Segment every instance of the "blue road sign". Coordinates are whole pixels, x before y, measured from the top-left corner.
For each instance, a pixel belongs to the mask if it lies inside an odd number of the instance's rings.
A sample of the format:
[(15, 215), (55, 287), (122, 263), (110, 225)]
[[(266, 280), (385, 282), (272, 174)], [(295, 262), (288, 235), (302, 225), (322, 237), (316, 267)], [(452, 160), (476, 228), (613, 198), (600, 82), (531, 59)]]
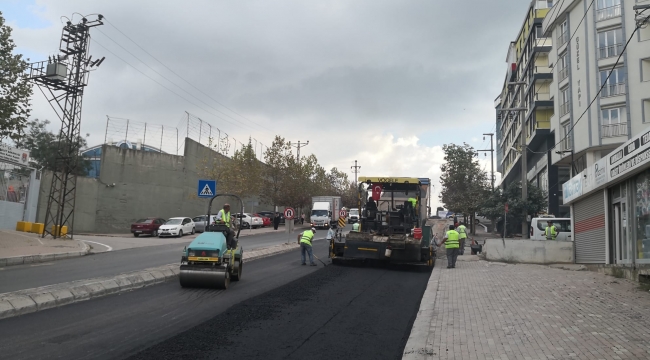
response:
[(198, 183), (198, 187), (197, 194), (199, 198), (210, 198), (216, 195), (216, 187), (217, 183), (216, 180), (199, 180)]

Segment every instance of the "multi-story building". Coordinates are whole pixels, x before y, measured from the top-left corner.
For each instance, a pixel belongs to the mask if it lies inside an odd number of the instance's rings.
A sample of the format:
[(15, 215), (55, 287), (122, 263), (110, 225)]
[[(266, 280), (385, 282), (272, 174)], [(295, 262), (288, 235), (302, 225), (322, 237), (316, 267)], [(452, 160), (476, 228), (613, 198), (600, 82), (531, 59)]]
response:
[[(543, 23), (543, 33), (556, 41), (549, 55), (554, 77), (549, 94), (555, 101), (555, 109), (549, 126), (557, 147), (551, 152), (552, 164), (570, 167), (573, 178), (563, 184), (563, 202), (570, 205), (573, 221), (575, 260), (579, 263), (604, 263), (635, 264), (650, 263), (650, 186), (650, 163), (644, 150), (650, 139), (642, 137), (649, 131), (650, 121), (650, 27), (643, 28), (632, 35), (640, 18), (633, 7), (641, 5), (650, 5), (650, 0), (564, 0), (557, 3), (549, 13)], [(650, 8), (644, 14), (650, 15)]]
[[(548, 151), (553, 145), (553, 138), (550, 132), (550, 121), (555, 111), (550, 93), (550, 85), (553, 79), (553, 73), (549, 63), (549, 53), (552, 48), (553, 39), (544, 35), (542, 28), (543, 20), (553, 5), (553, 1), (533, 0), (529, 6), (523, 24), (515, 41), (511, 42), (507, 56), (508, 68), (502, 92), (495, 102), (497, 113), (497, 171), (502, 174), (501, 187), (506, 188), (510, 183), (522, 181), (522, 153), (527, 155), (526, 179), (530, 185), (542, 188), (547, 194), (547, 212), (559, 216), (569, 215), (569, 207), (561, 208), (561, 194), (559, 187), (558, 168), (552, 165)], [(522, 147), (522, 126), (525, 126), (526, 138)]]

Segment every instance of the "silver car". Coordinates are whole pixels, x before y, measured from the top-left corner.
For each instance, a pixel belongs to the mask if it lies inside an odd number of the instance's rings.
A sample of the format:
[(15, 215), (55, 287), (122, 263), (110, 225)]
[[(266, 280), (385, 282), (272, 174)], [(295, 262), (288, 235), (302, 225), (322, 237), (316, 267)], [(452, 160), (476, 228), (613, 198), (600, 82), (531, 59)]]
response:
[[(195, 224), (195, 231), (198, 232), (205, 232), (205, 230), (208, 224), (207, 219), (207, 215), (201, 215), (193, 218), (193, 220)], [(215, 221), (216, 223), (216, 216), (215, 214), (211, 214), (213, 224)]]

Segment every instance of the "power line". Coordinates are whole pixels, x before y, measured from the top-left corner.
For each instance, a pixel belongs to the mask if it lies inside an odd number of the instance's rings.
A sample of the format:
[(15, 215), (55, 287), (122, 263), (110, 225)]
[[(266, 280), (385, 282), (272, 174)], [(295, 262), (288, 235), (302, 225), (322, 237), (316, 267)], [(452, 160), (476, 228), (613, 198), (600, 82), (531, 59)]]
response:
[[(173, 74), (198, 91), (213, 101), (218, 104), (244, 119), (258, 126), (265, 126), (254, 121), (247, 118), (235, 111), (225, 105), (212, 97), (188, 81), (170, 68), (165, 64), (150, 53), (137, 43), (131, 38), (118, 28), (109, 21), (105, 20), (106, 22), (134, 44), (143, 51), (163, 66)], [(232, 118), (232, 117), (220, 111), (222, 113), (227, 116)]]

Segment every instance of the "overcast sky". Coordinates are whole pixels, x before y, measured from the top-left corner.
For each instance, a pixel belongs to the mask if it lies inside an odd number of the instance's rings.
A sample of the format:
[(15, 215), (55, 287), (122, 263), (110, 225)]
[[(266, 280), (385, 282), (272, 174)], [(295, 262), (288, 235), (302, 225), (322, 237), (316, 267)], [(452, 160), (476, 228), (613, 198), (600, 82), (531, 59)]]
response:
[[(81, 17), (72, 13), (105, 15), (107, 23), (91, 30), (93, 58), (107, 57), (98, 70), (92, 73), (85, 93), (81, 128), (91, 146), (104, 142), (107, 115), (176, 128), (186, 111), (242, 141), (252, 137), (269, 146), (276, 133), (291, 141), (311, 141), (301, 152), (315, 154), (326, 169), (335, 166), (348, 172), (356, 159), (361, 167), (359, 175), (431, 177), (436, 187), (431, 206), (438, 206), (439, 180), (443, 144), (466, 142), (479, 149), (490, 147), (481, 134), (495, 131), (494, 98), (499, 94), (506, 71), (505, 58), (509, 42), (515, 39), (525, 15), (529, 0), (463, 1), (418, 0), (276, 1), (121, 0), (101, 1), (73, 0), (0, 0), (0, 9), (11, 27), (18, 51), (36, 62), (57, 53), (64, 15), (77, 22)], [(52, 120), (57, 129), (60, 123), (42, 94), (34, 89), (32, 116)], [(490, 171), (489, 155), (480, 154), (481, 164)], [(121, 31), (156, 58), (154, 59), (123, 35)], [(135, 67), (169, 89), (166, 89), (133, 68)], [(183, 78), (177, 77), (157, 61), (161, 62)]]

